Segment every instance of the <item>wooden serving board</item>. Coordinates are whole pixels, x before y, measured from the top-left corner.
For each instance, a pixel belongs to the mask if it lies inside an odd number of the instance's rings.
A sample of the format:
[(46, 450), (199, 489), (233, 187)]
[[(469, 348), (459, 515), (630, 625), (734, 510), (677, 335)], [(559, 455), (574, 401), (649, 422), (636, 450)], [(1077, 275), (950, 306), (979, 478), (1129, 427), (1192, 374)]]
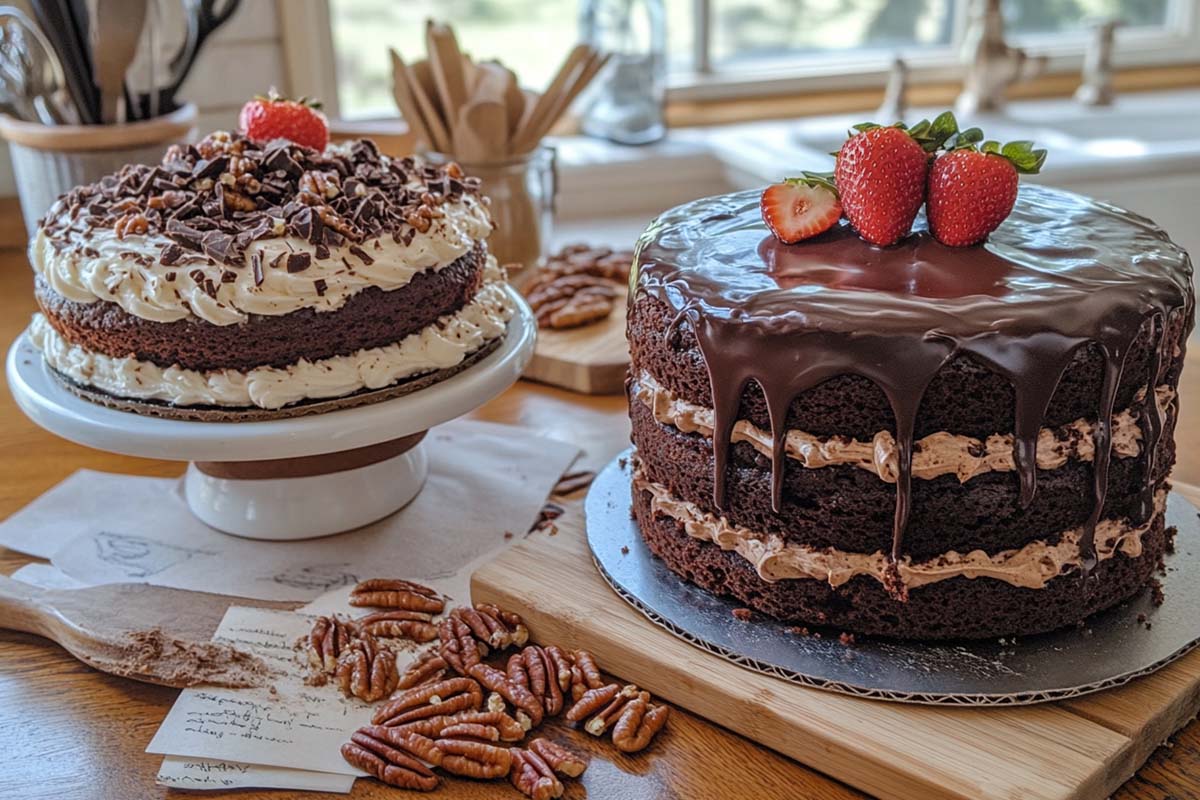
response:
[[(593, 650), (603, 668), (699, 715), (875, 796), (907, 800), (954, 799), (1090, 800), (1107, 797), (1132, 775), (1153, 751), (1200, 710), (1200, 651), (1196, 651), (1155, 673), (1123, 687), (1068, 701), (1024, 707), (980, 708), (918, 706), (860, 699), (798, 686), (748, 670), (692, 646), (657, 627), (613, 593), (597, 572), (586, 545), (581, 501), (558, 519), (558, 535), (529, 538), (474, 574), (472, 588), (474, 600), (499, 604), (524, 614), (536, 639)], [(1200, 504), (1200, 488), (1176, 486), (1188, 499)]]
[(608, 318), (592, 325), (562, 331), (539, 329), (534, 355), (524, 374), (525, 378), (586, 394), (619, 394), (623, 392), (629, 360), (625, 331), (626, 319), (626, 292), (622, 289), (614, 302), (614, 309)]

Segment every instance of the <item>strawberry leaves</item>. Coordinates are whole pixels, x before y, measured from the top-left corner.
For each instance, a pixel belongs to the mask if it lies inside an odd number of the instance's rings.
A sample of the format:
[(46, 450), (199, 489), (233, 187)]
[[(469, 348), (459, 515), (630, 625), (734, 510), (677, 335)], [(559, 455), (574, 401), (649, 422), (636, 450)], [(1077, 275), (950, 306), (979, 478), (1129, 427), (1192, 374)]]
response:
[(815, 172), (806, 170), (801, 172), (801, 177), (794, 177), (786, 178), (781, 182), (797, 186), (806, 186), (814, 188), (822, 188), (832, 193), (835, 197), (839, 196), (832, 172)]
[(1008, 160), (1020, 174), (1038, 174), (1046, 159), (1047, 151), (1041, 148), (1035, 148), (1034, 143), (1028, 140), (1020, 140), (1002, 144), (994, 140), (985, 140), (983, 131), (975, 126), (957, 133), (945, 141), (944, 149), (947, 153), (959, 150), (971, 150), (990, 155), (1000, 156)]

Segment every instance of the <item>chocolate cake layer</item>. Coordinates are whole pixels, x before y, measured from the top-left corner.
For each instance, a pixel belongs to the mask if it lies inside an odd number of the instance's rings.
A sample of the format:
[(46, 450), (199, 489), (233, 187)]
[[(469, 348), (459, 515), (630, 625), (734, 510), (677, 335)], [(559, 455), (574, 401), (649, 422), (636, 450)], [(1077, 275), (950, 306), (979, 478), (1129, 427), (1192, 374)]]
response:
[[(868, 471), (847, 465), (807, 469), (788, 462), (785, 466), (782, 506), (777, 513), (771, 509), (771, 461), (743, 441), (731, 446), (724, 509), (718, 513), (713, 504), (713, 457), (711, 440), (657, 423), (645, 405), (635, 402), (630, 407), (633, 440), (647, 477), (669, 488), (674, 495), (751, 530), (776, 534), (798, 543), (858, 552), (889, 551), (892, 543), (892, 517), (896, 488)], [(1071, 461), (1059, 469), (1038, 471), (1038, 494), (1025, 510), (1019, 504), (1019, 480), (1015, 473), (984, 473), (962, 484), (952, 475), (912, 482), (912, 513), (902, 552), (916, 559), (934, 557), (950, 550), (962, 552), (979, 549), (992, 554), (1037, 540), (1056, 541), (1060, 532), (1084, 524), (1091, 512), (1092, 464)], [(1113, 459), (1109, 472), (1109, 489), (1101, 518), (1122, 517), (1143, 520), (1144, 458)], [(1169, 472), (1176, 450), (1169, 429), (1160, 439), (1153, 483), (1156, 487)]]
[(936, 639), (1028, 635), (1075, 624), (1087, 616), (1131, 598), (1147, 586), (1166, 549), (1167, 539), (1161, 515), (1142, 538), (1142, 555), (1134, 559), (1119, 553), (1099, 563), (1092, 571), (1085, 587), (1077, 570), (1053, 579), (1041, 589), (1026, 589), (988, 578), (955, 577), (910, 590), (907, 602), (896, 601), (876, 579), (859, 575), (837, 589), (820, 580), (785, 580), (772, 583), (761, 580), (750, 563), (736, 553), (689, 536), (675, 519), (650, 512), (650, 492), (634, 491), (633, 510), (646, 544), (676, 574), (708, 591), (736, 599), (754, 609), (788, 624), (827, 626), (839, 631), (903, 638)]
[(432, 324), (442, 316), (455, 313), (473, 298), (482, 281), (487, 251), (480, 245), (447, 267), (418, 273), (408, 285), (389, 292), (372, 286), (356, 294), (335, 312), (304, 309), (280, 316), (251, 315), (243, 324), (217, 325), (192, 317), (167, 323), (153, 322), (131, 315), (113, 302), (81, 303), (65, 300), (39, 279), (36, 286), (37, 299), (48, 320), (65, 339), (97, 353), (118, 357), (131, 355), (164, 367), (176, 364), (198, 372), (221, 369), (248, 370), (265, 366), (283, 367), (303, 359), (311, 361), (350, 354), (363, 349), (387, 346)]
[[(1015, 423), (1015, 399), (1012, 383), (966, 354), (952, 358), (933, 378), (922, 399), (914, 433), (916, 439), (941, 430), (981, 438), (997, 432), (1013, 432)], [(680, 398), (711, 408), (712, 398), (709, 374), (691, 323), (650, 294), (638, 293), (629, 320), (629, 338), (634, 375), (643, 368)], [(792, 399), (785, 425), (818, 436), (846, 436), (867, 440), (880, 430), (896, 431), (893, 410), (881, 386), (859, 375), (840, 375)], [(1105, 365), (1097, 344), (1082, 346), (1068, 365), (1048, 407), (1043, 425), (1050, 428), (1080, 419), (1095, 420)], [(1118, 409), (1129, 408), (1137, 391), (1147, 385), (1155, 351), (1148, 327), (1138, 335), (1129, 353), (1113, 406)], [(1167, 327), (1165, 353), (1155, 385), (1176, 386), (1183, 363), (1182, 343), (1186, 336), (1184, 315), (1178, 314)], [(743, 391), (737, 416), (767, 430), (772, 427), (760, 384), (752, 382)]]

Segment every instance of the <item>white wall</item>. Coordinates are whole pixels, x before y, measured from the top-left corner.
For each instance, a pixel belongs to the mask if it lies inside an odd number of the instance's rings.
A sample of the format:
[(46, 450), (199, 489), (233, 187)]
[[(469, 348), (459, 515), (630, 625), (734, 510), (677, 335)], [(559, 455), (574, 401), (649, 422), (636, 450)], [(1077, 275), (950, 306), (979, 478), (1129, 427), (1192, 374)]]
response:
[[(180, 92), (181, 99), (197, 103), (199, 110), (198, 130), (201, 135), (214, 129), (235, 127), (239, 109), (252, 95), (264, 93), (273, 85), (286, 94), (288, 87), (275, 2), (271, 0), (243, 0), (236, 14), (206, 42), (188, 79)], [(7, 147), (0, 142), (0, 196), (14, 196), (16, 192)], [(173, 20), (164, 20), (164, 29), (182, 30)], [(164, 3), (159, 6), (167, 10), (175, 8), (174, 4)]]

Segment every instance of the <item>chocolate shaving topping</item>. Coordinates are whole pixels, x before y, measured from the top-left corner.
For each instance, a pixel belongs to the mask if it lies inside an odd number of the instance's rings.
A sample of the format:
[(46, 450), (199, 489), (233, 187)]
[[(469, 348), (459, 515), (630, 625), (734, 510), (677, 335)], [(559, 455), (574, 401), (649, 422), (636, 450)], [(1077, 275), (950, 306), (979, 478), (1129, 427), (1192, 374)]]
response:
[(327, 282), (323, 279), (316, 279), (314, 282), (314, 286), (315, 290), (319, 296), (324, 296), (327, 286)]
[(251, 267), (255, 286), (261, 286), (264, 280), (262, 257), (261, 253), (256, 252), (251, 255)]
[(374, 259), (370, 256), (361, 248), (356, 245), (350, 245), (348, 249), (350, 253), (358, 258), (366, 265), (370, 265), (374, 263)]
[[(89, 185), (80, 186), (60, 198), (40, 222), (53, 247), (64, 241), (88, 256), (87, 235), (92, 229), (111, 228), (126, 214), (139, 214), (147, 220), (146, 236), (163, 236), (171, 241), (162, 245), (158, 259), (169, 265), (184, 261), (187, 252), (202, 253), (218, 263), (233, 268), (245, 266), (248, 246), (254, 241), (292, 235), (311, 243), (321, 259), (329, 249), (349, 243), (355, 256), (369, 265), (363, 244), (387, 235), (407, 246), (417, 233), (408, 221), (421, 206), (421, 195), (440, 195), (449, 199), (479, 192), (479, 180), (452, 178), (443, 167), (422, 164), (411, 158), (386, 159), (369, 140), (354, 141), (347, 150), (321, 153), (283, 140), (260, 146), (235, 133), (215, 132), (196, 145), (172, 145), (159, 165), (130, 165)], [(310, 206), (300, 202), (299, 178), (309, 171), (331, 174), (343, 188), (334, 198), (317, 198), (321, 205)]]
[(160, 260), (163, 265), (168, 266), (172, 266), (178, 263), (184, 254), (184, 249), (177, 244), (172, 243), (164, 247), (160, 254)]
[(328, 246), (323, 243), (319, 243), (314, 247), (315, 257), (319, 260), (324, 260), (330, 258), (330, 250)]
[(297, 273), (306, 269), (311, 265), (312, 259), (310, 254), (302, 252), (292, 253), (287, 255), (286, 266), (288, 273)]

